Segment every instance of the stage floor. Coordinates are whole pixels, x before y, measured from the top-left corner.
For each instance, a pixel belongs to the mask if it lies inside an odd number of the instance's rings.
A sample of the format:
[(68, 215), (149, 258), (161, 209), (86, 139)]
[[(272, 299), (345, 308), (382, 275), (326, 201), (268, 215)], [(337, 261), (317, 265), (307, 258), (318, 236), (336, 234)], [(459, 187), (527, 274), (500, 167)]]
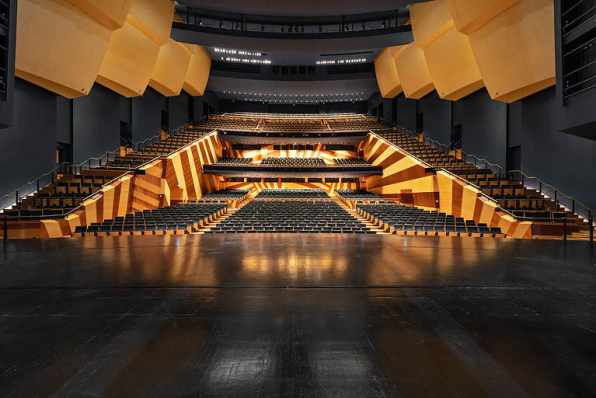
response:
[(253, 234), (119, 237), (0, 242), (0, 397), (67, 396), (342, 397), (519, 397), (596, 396), (596, 247), (586, 242), (525, 241), (445, 237), (399, 237), (391, 235)]

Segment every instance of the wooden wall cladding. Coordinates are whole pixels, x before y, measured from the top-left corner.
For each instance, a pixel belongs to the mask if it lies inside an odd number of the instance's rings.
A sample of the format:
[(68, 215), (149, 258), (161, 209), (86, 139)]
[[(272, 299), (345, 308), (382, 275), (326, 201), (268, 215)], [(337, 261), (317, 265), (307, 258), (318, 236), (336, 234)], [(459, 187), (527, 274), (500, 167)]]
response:
[(123, 27), (113, 33), (108, 49), (97, 77), (97, 82), (126, 97), (131, 97), (143, 95), (150, 80), (160, 52), (160, 46), (130, 22), (130, 15)]
[(398, 46), (396, 47), (387, 47), (374, 59), (374, 64), (377, 81), (381, 94), (383, 98), (393, 98), (401, 93), (402, 89), (396, 66), (394, 57), (404, 46)]
[(458, 32), (452, 19), (448, 0), (437, 0), (428, 2), (411, 5), (411, 14), (412, 26), (415, 42), (424, 52), (425, 58), (431, 78), (438, 93), (441, 98), (455, 101), (476, 91), (484, 86), (483, 80), (475, 60), (468, 38), (465, 34)]
[(184, 82), (183, 89), (192, 96), (203, 96), (209, 78), (211, 62), (211, 57), (203, 47), (198, 45), (185, 45), (188, 47), (192, 54)]
[(175, 1), (171, 0), (134, 0), (129, 12), (129, 16), (131, 23), (153, 40), (157, 44), (161, 46), (165, 44), (170, 35), (171, 27), (174, 14)]
[(91, 89), (101, 65), (109, 43), (112, 31), (82, 10), (66, 0), (20, 0), (18, 6), (16, 48), (15, 75), (25, 80), (68, 98), (74, 98), (87, 95)]
[(119, 29), (123, 26), (132, 4), (134, 0), (67, 0), (106, 27), (111, 30)]
[(185, 46), (169, 38), (164, 46), (160, 47), (158, 58), (151, 75), (149, 85), (166, 97), (179, 95), (184, 84), (192, 54)]
[(474, 32), (479, 28), (495, 17), (500, 14), (513, 5), (522, 0), (484, 0), (480, 1), (476, 0), (447, 0), (454, 23), (458, 31), (468, 35)]
[(398, 199), (404, 203), (430, 210), (435, 210), (479, 223), (484, 223), (492, 227), (501, 227), (502, 232), (517, 238), (528, 238), (532, 236), (530, 222), (520, 222), (498, 207), (497, 203), (482, 195), (480, 191), (468, 183), (442, 170), (437, 171), (427, 166), (392, 144), (375, 134), (371, 134), (362, 147), (365, 159), (374, 165), (381, 166), (383, 170), (383, 176), (371, 176), (366, 179), (366, 189), (374, 193), (380, 194), (389, 199)]
[(220, 188), (219, 178), (214, 175), (202, 175), (202, 165), (215, 162), (221, 155), (221, 143), (216, 134), (212, 133), (172, 154), (166, 158), (162, 158), (143, 166), (144, 174), (127, 173), (110, 184), (105, 186), (91, 198), (85, 201), (80, 208), (68, 216), (62, 219), (42, 221), (36, 236), (53, 238), (69, 236), (79, 226), (88, 226), (92, 223), (100, 222), (133, 212), (154, 209), (167, 205), (172, 205), (184, 200), (195, 200), (208, 193)]
[(493, 99), (510, 103), (535, 93), (555, 84), (554, 6), (553, 0), (522, 0), (508, 8), (478, 28), (468, 36), (477, 63), (487, 89)]
[(400, 78), (401, 86), (406, 97), (413, 99), (420, 99), (435, 89), (425, 58), (424, 52), (413, 42), (403, 48), (395, 57), (395, 61), (398, 75)]
[(484, 87), (484, 83), (479, 69), (477, 65), (467, 36), (457, 31), (455, 27), (451, 26), (424, 49), (425, 57), (432, 80), (438, 93), (441, 98), (453, 101), (458, 100)]

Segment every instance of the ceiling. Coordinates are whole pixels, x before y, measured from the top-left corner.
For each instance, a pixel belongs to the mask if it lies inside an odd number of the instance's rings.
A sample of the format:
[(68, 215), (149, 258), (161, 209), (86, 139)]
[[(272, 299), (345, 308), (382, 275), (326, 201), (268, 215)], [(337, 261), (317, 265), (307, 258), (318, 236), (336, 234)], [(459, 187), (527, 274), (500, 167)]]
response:
[(311, 16), (356, 14), (373, 12), (391, 10), (411, 4), (426, 1), (428, 0), (374, 0), (370, 1), (356, 0), (302, 0), (298, 1), (278, 0), (179, 0), (178, 3), (200, 8), (232, 12), (251, 14), (273, 15), (296, 16)]

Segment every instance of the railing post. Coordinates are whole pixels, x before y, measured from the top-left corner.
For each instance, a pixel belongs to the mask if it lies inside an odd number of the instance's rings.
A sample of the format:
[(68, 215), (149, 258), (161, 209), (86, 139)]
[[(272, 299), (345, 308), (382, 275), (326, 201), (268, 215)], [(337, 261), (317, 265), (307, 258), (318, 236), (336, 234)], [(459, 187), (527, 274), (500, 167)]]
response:
[(555, 191), (554, 196), (555, 203), (558, 204), (557, 193), (556, 189)]
[(39, 192), (40, 188), (39, 181), (39, 177), (36, 182), (37, 190), (35, 191)]
[(20, 208), (19, 199), (19, 193), (17, 189), (16, 194), (16, 202), (15, 202), (18, 208), (19, 206)]
[(566, 243), (567, 239), (567, 218), (564, 218), (563, 221), (563, 239)]
[(3, 225), (3, 238), (5, 242), (8, 238), (7, 220), (7, 218), (6, 213), (3, 213)]
[(593, 242), (594, 240), (594, 222), (593, 217), (590, 212), (589, 219), (589, 224), (590, 230), (589, 234), (590, 242)]
[(575, 213), (575, 199), (572, 199), (572, 212)]
[(539, 193), (542, 194), (542, 183), (543, 182), (539, 181)]

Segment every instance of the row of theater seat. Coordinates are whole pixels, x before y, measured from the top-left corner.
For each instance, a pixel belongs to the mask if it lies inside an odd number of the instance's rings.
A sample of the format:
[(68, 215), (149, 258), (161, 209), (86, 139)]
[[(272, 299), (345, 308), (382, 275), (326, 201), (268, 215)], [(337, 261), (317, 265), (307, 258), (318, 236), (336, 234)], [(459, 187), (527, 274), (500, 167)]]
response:
[(250, 194), (251, 190), (247, 189), (223, 189), (218, 191), (204, 195), (201, 199), (201, 201), (207, 201), (228, 200), (239, 200), (244, 198)]
[(366, 118), (346, 118), (342, 120), (328, 120), (323, 117), (320, 119), (301, 119), (273, 120), (263, 119), (259, 117), (249, 118), (246, 117), (242, 118), (219, 116), (211, 116), (203, 126), (207, 128), (219, 130), (250, 130), (259, 131), (298, 132), (325, 131), (356, 131), (381, 130), (387, 128), (375, 118), (368, 117)]
[(379, 204), (359, 204), (357, 207), (358, 212), (372, 221), (382, 223), (383, 228), (387, 229), (393, 233), (411, 233), (429, 235), (436, 235), (444, 233), (450, 236), (468, 236), (473, 235), (499, 237), (503, 237), (501, 230), (497, 227), (489, 227), (485, 224), (477, 224), (472, 220), (466, 220), (442, 213), (434, 211), (427, 211), (422, 209), (391, 203), (383, 203)]
[(325, 167), (326, 163), (320, 158), (291, 158), (271, 157), (267, 157), (262, 160), (260, 164), (268, 166), (296, 167)]
[(225, 158), (220, 158), (216, 163), (216, 164), (227, 165), (249, 165), (253, 162), (253, 158), (239, 158), (223, 157)]
[(348, 189), (342, 190), (341, 189), (335, 191), (336, 194), (345, 200), (383, 200), (383, 196), (381, 195), (374, 194), (368, 191), (364, 190), (346, 190)]
[(94, 223), (89, 226), (77, 226), (73, 235), (76, 237), (93, 236), (151, 235), (160, 235), (166, 233), (184, 234), (198, 229), (227, 211), (227, 205), (218, 203), (194, 203), (165, 207), (153, 210), (147, 210), (108, 220), (98, 223)]
[(206, 233), (343, 233), (372, 234), (376, 233), (355, 218), (333, 201), (252, 201)]
[(258, 194), (254, 199), (269, 199), (292, 200), (290, 199), (299, 200), (317, 200), (324, 199), (329, 200), (330, 198), (328, 194), (322, 189), (288, 189), (283, 188), (279, 189), (264, 189), (260, 192)]
[(358, 166), (365, 165), (363, 166), (371, 165), (363, 159), (357, 158), (347, 158), (343, 159), (339, 158), (335, 158), (334, 161), (336, 165), (343, 166)]

